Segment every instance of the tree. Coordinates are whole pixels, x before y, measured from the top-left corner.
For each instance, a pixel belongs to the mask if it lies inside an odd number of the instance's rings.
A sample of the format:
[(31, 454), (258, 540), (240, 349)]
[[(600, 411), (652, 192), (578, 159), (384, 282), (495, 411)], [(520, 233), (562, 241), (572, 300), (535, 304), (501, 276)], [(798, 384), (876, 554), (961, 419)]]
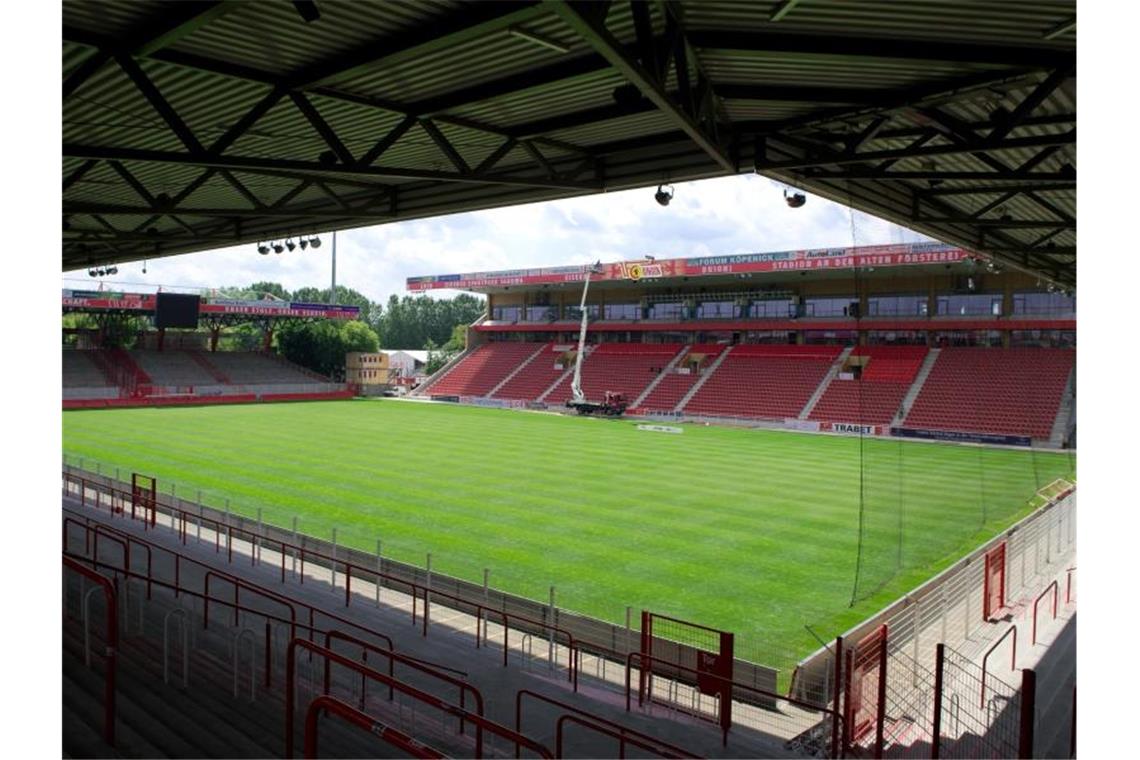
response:
[(399, 297), (392, 294), (385, 308), (378, 310), (374, 323), (382, 345), (390, 349), (427, 348), (429, 338), (437, 349), (450, 340), (455, 326), (465, 326), (473, 322), (483, 313), (485, 303), (482, 299), (466, 294), (462, 294), (453, 299), (435, 299), (425, 295)]
[(279, 349), (282, 355), (291, 361), (321, 374), (337, 378), (342, 377), (347, 353), (351, 351), (374, 352), (378, 350), (379, 343), (375, 332), (364, 323), (356, 320), (338, 323), (331, 320), (288, 321), (279, 327), (276, 334)]

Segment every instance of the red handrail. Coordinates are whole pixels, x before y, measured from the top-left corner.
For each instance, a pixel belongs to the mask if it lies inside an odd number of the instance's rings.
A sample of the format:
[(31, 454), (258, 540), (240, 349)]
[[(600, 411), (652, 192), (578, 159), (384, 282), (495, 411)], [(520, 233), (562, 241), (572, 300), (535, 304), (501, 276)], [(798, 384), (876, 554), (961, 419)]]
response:
[[(596, 723), (613, 729), (640, 740), (653, 743), (675, 757), (692, 758), (698, 758), (699, 756), (685, 749), (627, 727), (564, 702), (527, 689), (520, 689), (516, 695), (516, 721), (515, 730), (521, 733), (522, 729), (522, 704), (524, 696), (529, 696), (535, 699), (582, 716)], [(563, 756), (559, 748), (556, 752), (559, 757)], [(655, 747), (652, 751), (660, 753)]]
[(1010, 669), (1014, 670), (1016, 666), (1017, 626), (1014, 624), (988, 649), (983, 657), (982, 664), (981, 689), (980, 707), (985, 707), (985, 689), (987, 672), (988, 658), (1004, 641), (1012, 631), (1013, 637), (1013, 643)]
[(1066, 572), (1067, 577), (1066, 590), (1066, 604), (1073, 602), (1072, 591), (1072, 585), (1073, 575), (1077, 569), (1075, 566), (1067, 569)]
[(115, 746), (116, 698), (116, 671), (118, 647), (118, 613), (116, 589), (109, 579), (95, 571), (84, 566), (68, 556), (62, 556), (63, 567), (69, 568), (95, 582), (102, 588), (105, 600), (105, 614), (107, 633), (107, 646), (105, 652), (106, 670), (104, 692), (104, 740), (111, 747)]
[[(529, 748), (545, 758), (554, 758), (548, 749), (538, 742), (479, 715), (363, 665), (304, 639), (295, 638), (289, 644), (286, 662), (287, 667), (285, 705), (285, 758), (293, 757), (294, 733), (296, 650), (301, 648), (402, 692), (421, 702), (448, 714), (470, 721), (478, 727), (512, 742)], [(475, 757), (482, 757), (481, 731), (476, 734)]]
[[(389, 585), (398, 584), (409, 588), (413, 603), (412, 608), (413, 624), (416, 619), (416, 606), (421, 593), (426, 605), (429, 596), (451, 600), (476, 610), (477, 617), (485, 612), (494, 614), (503, 618), (505, 628), (509, 627), (511, 620), (531, 626), (552, 634), (566, 636), (566, 645), (570, 653), (568, 675), (575, 691), (578, 687), (578, 663), (580, 656), (573, 636), (569, 631), (542, 621), (519, 615), (512, 615), (449, 593), (432, 589), (414, 582), (369, 568), (282, 540), (272, 539), (249, 531), (223, 526), (229, 529), (228, 535), (232, 537), (235, 532), (249, 537), (250, 543), (255, 538), (281, 547), (283, 583), (286, 550), (294, 550), (300, 558), (300, 583), (304, 583), (304, 564), (306, 555), (328, 561), (331, 566), (339, 565), (344, 567), (346, 582), (346, 607), (351, 597), (350, 588), (352, 574), (355, 570), (358, 575), (387, 580)], [(185, 514), (185, 510), (174, 506), (160, 505), (174, 517), (175, 513)], [(202, 518), (214, 525), (216, 536), (223, 523), (208, 518)], [(504, 666), (508, 665), (508, 643), (504, 635)], [(84, 483), (91, 482), (79, 476), (65, 475)], [(424, 632), (426, 636), (428, 621), (426, 614), (424, 620)], [(96, 487), (111, 488), (97, 483)], [(475, 644), (479, 645), (480, 639), (477, 635)], [(329, 613), (321, 613), (339, 620)], [(360, 628), (349, 621), (343, 621)]]
[[(631, 674), (633, 661), (637, 659), (642, 665), (643, 670), (645, 662), (666, 664), (672, 668), (695, 674), (705, 679), (713, 679), (729, 685), (731, 691), (739, 689), (771, 699), (785, 702), (789, 704), (833, 716), (833, 725), (838, 725), (841, 731), (845, 730), (842, 717), (832, 708), (793, 698), (735, 681), (729, 678), (635, 651), (628, 654), (626, 660), (625, 688), (626, 692), (626, 710), (631, 712)], [(639, 692), (639, 705), (643, 703), (643, 695)], [(727, 727), (723, 731), (727, 740)]]
[[(417, 659), (389, 650), (383, 650), (369, 643), (337, 630), (325, 631), (324, 647), (332, 652), (331, 641), (335, 639), (345, 641), (366, 649), (364, 661), (366, 662), (367, 650), (388, 658), (389, 665), (388, 676), (394, 678), (394, 663), (398, 662), (409, 666), (415, 670), (430, 675), (459, 688), (460, 706), (465, 708), (465, 695), (468, 690), (472, 693), (475, 703), (475, 711), (480, 715), (484, 715), (484, 701), (481, 692), (472, 684), (444, 673), (438, 668), (427, 665)], [(324, 689), (327, 694), (330, 687), (330, 662), (326, 660), (324, 675)], [(461, 719), (460, 733), (463, 733), (463, 723)], [(364, 698), (362, 689), (361, 700)]]
[(81, 523), (74, 519), (65, 517), (63, 526), (64, 536), (64, 552), (69, 550), (69, 539), (68, 526), (75, 526), (85, 531), (85, 554), (90, 546), (90, 535), (94, 533), (95, 539), (94, 543), (96, 555), (98, 554), (98, 544), (100, 535), (124, 548), (124, 570), (130, 571), (130, 547), (132, 543), (145, 550), (147, 559), (147, 599), (151, 598), (151, 585), (150, 578), (152, 574), (153, 558), (150, 544), (129, 534), (98, 523), (92, 525), (85, 523)]
[(1054, 580), (1038, 595), (1034, 602), (1033, 611), (1033, 621), (1032, 628), (1031, 645), (1036, 645), (1038, 604), (1046, 595), (1051, 589), (1053, 592), (1053, 600), (1052, 611), (1053, 619), (1056, 620), (1058, 612), (1058, 605), (1059, 589), (1058, 582)]
[(353, 725), (375, 736), (381, 740), (395, 747), (408, 756), (416, 758), (445, 758), (443, 754), (433, 748), (414, 739), (403, 733), (374, 719), (340, 700), (327, 695), (316, 697), (306, 710), (304, 739), (304, 758), (314, 758), (318, 757), (318, 719), (322, 711), (328, 712), (343, 718)]
[(629, 737), (601, 725), (588, 722), (574, 715), (562, 715), (557, 719), (556, 728), (556, 757), (564, 757), (563, 748), (564, 724), (568, 722), (577, 724), (599, 733), (618, 739), (619, 743), (619, 749), (618, 758), (625, 760), (625, 748), (627, 743), (644, 749), (664, 758), (687, 758), (692, 756), (687, 754), (674, 754), (668, 751), (663, 752), (655, 746), (642, 741), (635, 737)]
[[(180, 561), (185, 561), (193, 565), (203, 568), (221, 578), (240, 581), (249, 589), (266, 595), (274, 595), (272, 591), (263, 587), (196, 559), (185, 555), (161, 545), (150, 542), (110, 527), (99, 525), (104, 529), (131, 538), (142, 545), (147, 545), (173, 556), (176, 561), (176, 575), (178, 574)], [(320, 615), (363, 632), (387, 643), (389, 647), (393, 646), (390, 637), (328, 611), (318, 608), (298, 599), (287, 601), (309, 610), (310, 626), (316, 614)], [(189, 590), (174, 585), (176, 592), (189, 592)], [(220, 599), (210, 597), (211, 602), (221, 603)], [(64, 507), (64, 512), (77, 513)], [(286, 599), (278, 595), (281, 600)]]
[[(234, 587), (234, 605), (238, 604), (240, 600), (239, 595), (241, 589), (243, 588), (261, 597), (285, 606), (289, 610), (291, 626), (290, 637), (295, 637), (296, 611), (293, 602), (275, 593), (259, 587), (236, 577), (226, 577), (229, 575), (210, 570), (205, 573), (203, 595), (205, 600), (203, 606), (203, 627), (208, 629), (209, 615), (209, 602), (215, 599), (209, 595), (211, 578), (216, 578), (232, 583)], [(237, 613), (235, 609), (235, 625), (237, 625)]]

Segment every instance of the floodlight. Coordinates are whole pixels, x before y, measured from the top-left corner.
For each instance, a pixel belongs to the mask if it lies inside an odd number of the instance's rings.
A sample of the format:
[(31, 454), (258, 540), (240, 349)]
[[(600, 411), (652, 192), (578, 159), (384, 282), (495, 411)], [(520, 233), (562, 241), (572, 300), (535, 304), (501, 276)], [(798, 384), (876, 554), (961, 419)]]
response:
[(269, 246), (264, 242), (259, 244), (257, 250), (259, 254), (263, 255), (267, 255), (270, 251)]
[[(664, 185), (659, 185), (659, 186), (655, 194), (655, 199), (658, 204), (662, 206), (668, 206), (674, 195), (674, 191), (671, 185)], [(668, 192), (663, 188), (669, 187)]]
[(310, 245), (314, 248), (321, 248), (321, 238), (314, 236), (310, 241)]
[(788, 190), (784, 189), (784, 198), (789, 208), (799, 208), (806, 204), (806, 196), (802, 193), (797, 192), (789, 194)]
[(288, 239), (285, 244), (287, 249), (291, 252), (296, 249), (296, 244), (290, 239)]
[(283, 252), (284, 248), (280, 242), (274, 242), (272, 246), (275, 253), (279, 254)]
[(304, 238), (299, 238), (299, 245), (302, 251), (306, 249), (309, 244), (308, 240)]

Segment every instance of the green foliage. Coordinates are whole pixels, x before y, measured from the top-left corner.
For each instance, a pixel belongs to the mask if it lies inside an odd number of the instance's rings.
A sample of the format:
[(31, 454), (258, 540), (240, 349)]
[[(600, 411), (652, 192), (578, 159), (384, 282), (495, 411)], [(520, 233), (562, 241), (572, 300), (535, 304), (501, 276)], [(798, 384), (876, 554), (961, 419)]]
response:
[(327, 376), (338, 378), (343, 378), (346, 354), (351, 351), (373, 352), (379, 349), (378, 339), (374, 331), (363, 322), (351, 321), (338, 323), (330, 320), (288, 322), (280, 326), (276, 334), (278, 347), (282, 355), (293, 362)]
[[(435, 299), (425, 295), (399, 297), (393, 294), (377, 320), (375, 325), (382, 347), (389, 349), (429, 349), (443, 345), (451, 339), (456, 326), (466, 326), (475, 321), (484, 311), (484, 299), (462, 293), (451, 300)], [(434, 345), (428, 346), (429, 338)]]
[(435, 373), (450, 361), (465, 348), (466, 336), (466, 324), (456, 324), (448, 341), (440, 347), (429, 337), (424, 347), (428, 353), (425, 368), (426, 373), (430, 375)]
[[(556, 584), (560, 607), (621, 624), (627, 604), (737, 632), (737, 655), (791, 671), (795, 661), (820, 646), (803, 627), (804, 623), (828, 640), (927, 579), (1022, 516), (1035, 489), (1070, 471), (1071, 461), (1064, 454), (988, 449), (941, 444), (866, 439), (864, 456), (871, 458), (872, 500), (901, 492), (905, 503), (901, 566), (876, 593), (849, 608), (859, 532), (860, 442), (857, 438), (685, 425), (683, 436), (640, 432), (633, 423), (440, 405), (371, 401), (83, 411), (63, 413), (65, 452), (110, 470), (138, 471), (157, 477), (164, 491), (172, 482), (183, 494), (202, 490), (207, 505), (221, 506), (230, 498), (235, 513), (249, 517), (262, 507), (267, 523), (287, 528), (297, 515), (304, 533), (327, 537), (336, 526), (343, 545), (372, 552), (376, 536), (384, 536), (384, 556), (422, 566), (426, 552), (433, 552), (433, 570), (478, 583), (486, 566), (497, 589), (544, 600)], [(870, 556), (898, 557), (895, 522), (868, 534)], [(210, 437), (204, 452), (203, 431), (226, 431)]]

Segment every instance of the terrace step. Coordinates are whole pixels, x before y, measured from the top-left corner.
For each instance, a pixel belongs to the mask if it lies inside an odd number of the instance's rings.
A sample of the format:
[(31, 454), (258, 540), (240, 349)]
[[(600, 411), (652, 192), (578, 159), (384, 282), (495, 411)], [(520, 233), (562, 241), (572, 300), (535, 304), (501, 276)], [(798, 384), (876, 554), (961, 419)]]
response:
[(543, 343), (525, 360), (509, 373), (505, 377), (486, 393), (487, 398), (493, 398), (498, 391), (548, 349), (551, 344)]
[[(571, 365), (547, 388), (536, 398), (536, 401), (542, 402), (561, 384), (574, 372), (574, 365)], [(583, 359), (589, 356), (594, 348), (588, 345), (584, 347), (584, 354)]]
[(630, 405), (631, 409), (638, 407), (661, 382), (662, 380), (671, 374), (673, 370), (683, 357), (689, 353), (690, 347), (686, 345), (677, 353), (654, 379)]
[(891, 423), (892, 427), (901, 425), (922, 388), (941, 352), (941, 348), (931, 348), (919, 370), (911, 386), (903, 399), (899, 409)]
[(715, 372), (732, 351), (733, 346), (727, 346), (716, 359), (682, 398), (673, 410), (676, 413), (682, 412), (685, 406), (689, 401), (693, 397)]
[(820, 399), (824, 394), (832, 381), (838, 374), (847, 358), (854, 349), (854, 346), (848, 346), (842, 351), (798, 416), (798, 419), (806, 420)]

